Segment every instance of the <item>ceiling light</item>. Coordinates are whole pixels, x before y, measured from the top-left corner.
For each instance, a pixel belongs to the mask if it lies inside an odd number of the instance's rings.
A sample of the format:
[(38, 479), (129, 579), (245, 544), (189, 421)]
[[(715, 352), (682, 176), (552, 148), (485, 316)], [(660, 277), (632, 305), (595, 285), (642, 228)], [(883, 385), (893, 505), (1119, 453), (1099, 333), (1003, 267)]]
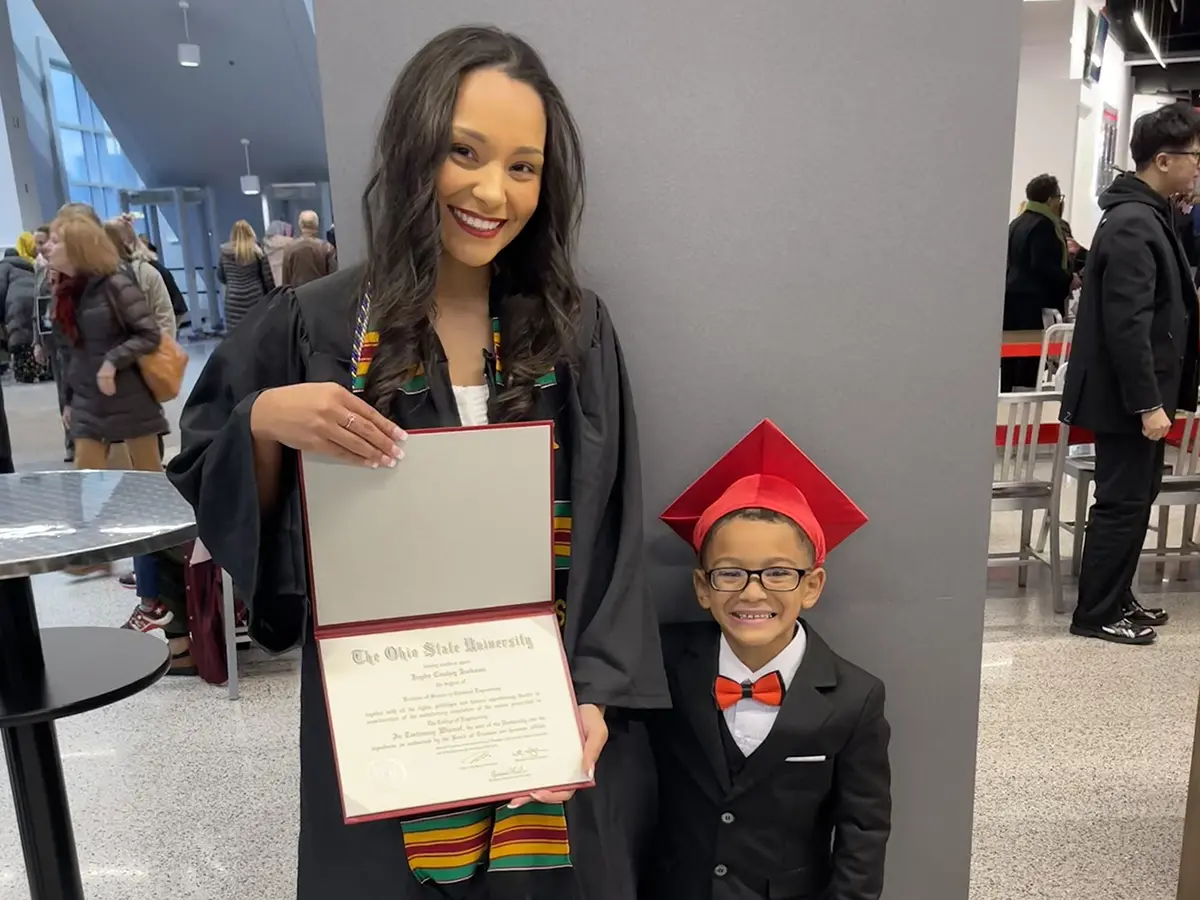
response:
[(180, 65), (184, 67), (198, 67), (200, 63), (200, 48), (198, 44), (191, 43), (187, 17), (189, 6), (188, 0), (179, 0), (179, 6), (182, 11), (186, 41), (178, 44), (178, 60)]
[(241, 189), (243, 193), (247, 195), (256, 195), (260, 194), (260, 184), (259, 177), (251, 173), (249, 154), (249, 139), (242, 138), (241, 143), (244, 149), (246, 165), (246, 174), (240, 178)]
[(1140, 10), (1133, 12), (1133, 21), (1146, 42), (1154, 58), (1159, 65), (1165, 69), (1167, 67), (1164, 61), (1156, 41), (1150, 34)]

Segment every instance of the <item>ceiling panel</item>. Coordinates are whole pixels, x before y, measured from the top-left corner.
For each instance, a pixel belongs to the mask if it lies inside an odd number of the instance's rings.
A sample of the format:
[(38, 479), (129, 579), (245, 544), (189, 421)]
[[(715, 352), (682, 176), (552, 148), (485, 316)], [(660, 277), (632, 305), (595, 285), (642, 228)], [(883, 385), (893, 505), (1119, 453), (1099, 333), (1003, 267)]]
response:
[(240, 137), (250, 138), (253, 169), (265, 182), (276, 181), (324, 180), (327, 167), (313, 24), (304, 0), (192, 0), (188, 15), (191, 41), (201, 47), (202, 63), (198, 69), (178, 66), (176, 45), (184, 39), (183, 17), (176, 0), (35, 0), (38, 9), (147, 184), (211, 184), (219, 189), (235, 183), (245, 169)]

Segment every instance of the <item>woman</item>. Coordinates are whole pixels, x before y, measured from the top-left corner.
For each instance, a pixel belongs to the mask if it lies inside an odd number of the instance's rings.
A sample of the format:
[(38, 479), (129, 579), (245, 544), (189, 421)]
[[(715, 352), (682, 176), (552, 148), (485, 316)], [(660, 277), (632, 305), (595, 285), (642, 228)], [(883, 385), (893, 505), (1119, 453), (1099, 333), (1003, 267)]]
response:
[(232, 228), (229, 242), (221, 246), (221, 255), (218, 270), (218, 279), (226, 286), (225, 297), (225, 323), (227, 331), (232, 332), (249, 311), (268, 293), (276, 287), (265, 252), (258, 245), (254, 230), (246, 220), (238, 220)]
[(35, 334), (35, 275), (33, 262), (18, 251), (8, 250), (0, 261), (0, 323), (3, 327), (15, 377), (18, 382), (26, 384), (51, 378), (49, 367), (37, 360), (34, 353)]
[(263, 248), (268, 260), (271, 269), (274, 285), (283, 285), (282, 270), (284, 253), (288, 246), (292, 244), (294, 239), (291, 235), (291, 227), (289, 223), (279, 220), (274, 220), (269, 224), (266, 237), (263, 242)]
[(162, 335), (145, 295), (129, 274), (119, 271), (120, 256), (97, 219), (67, 210), (53, 222), (48, 264), (58, 274), (54, 287), (54, 321), (70, 348), (63, 415), (74, 442), (77, 469), (107, 469), (110, 446), (124, 442), (135, 470), (162, 471), (157, 437), (168, 430), (162, 409), (137, 369), (137, 359), (156, 350)]
[[(653, 810), (653, 764), (643, 732), (629, 710), (667, 704), (655, 616), (642, 584), (642, 511), (633, 409), (619, 345), (605, 307), (576, 283), (570, 254), (584, 186), (579, 139), (573, 120), (538, 56), (523, 40), (489, 28), (459, 28), (437, 37), (411, 60), (394, 85), (377, 142), (377, 164), (363, 199), (367, 264), (274, 296), (218, 348), (199, 379), (181, 419), (184, 446), (168, 473), (196, 510), (200, 538), (250, 600), (250, 634), (270, 649), (280, 652), (305, 638), (307, 607), (304, 551), (296, 470), (296, 450), (377, 465), (397, 462), (402, 429), (552, 419), (556, 425), (555, 504), (570, 504), (572, 537), (556, 573), (556, 595), (586, 738), (585, 758), (597, 758), (596, 786), (567, 802), (572, 868), (545, 869), (539, 857), (525, 871), (488, 870), (487, 857), (471, 856), (451, 884), (443, 867), (414, 876), (405, 858), (407, 827), (398, 820), (344, 826), (315, 648), (307, 640), (302, 657), (300, 900), (325, 900), (352, 884), (368, 894), (404, 900), (444, 898), (627, 900), (635, 895), (637, 846)], [(549, 821), (560, 824), (559, 795), (538, 795)], [(361, 341), (355, 338), (360, 313), (369, 324)]]
[(174, 338), (177, 333), (175, 314), (165, 281), (157, 269), (150, 261), (150, 254), (140, 244), (131, 223), (123, 219), (114, 219), (104, 223), (104, 229), (117, 252), (121, 262), (133, 272), (138, 285), (149, 301), (155, 319), (161, 331)]

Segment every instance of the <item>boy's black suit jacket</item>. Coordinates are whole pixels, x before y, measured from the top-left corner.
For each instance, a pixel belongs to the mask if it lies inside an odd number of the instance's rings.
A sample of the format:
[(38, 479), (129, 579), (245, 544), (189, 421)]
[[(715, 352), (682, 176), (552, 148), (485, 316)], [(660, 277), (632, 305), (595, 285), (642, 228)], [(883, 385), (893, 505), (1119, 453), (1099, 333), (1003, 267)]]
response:
[(806, 622), (807, 650), (766, 740), (732, 776), (721, 733), (722, 722), (712, 694), (718, 667), (720, 630), (712, 622), (665, 627), (663, 645), (674, 709), (651, 714), (651, 728), (660, 784), (660, 810), (651, 875), (642, 898), (651, 900), (876, 900), (882, 891), (891, 808), (888, 750), (890, 727), (884, 715), (885, 687), (880, 680), (836, 655)]

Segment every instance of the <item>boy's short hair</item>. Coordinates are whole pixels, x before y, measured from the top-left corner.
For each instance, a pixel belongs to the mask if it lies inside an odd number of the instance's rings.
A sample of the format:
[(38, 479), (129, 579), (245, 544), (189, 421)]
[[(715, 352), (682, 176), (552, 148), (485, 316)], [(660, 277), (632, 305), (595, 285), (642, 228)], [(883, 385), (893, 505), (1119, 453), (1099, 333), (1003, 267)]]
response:
[(811, 559), (815, 562), (816, 551), (813, 542), (800, 526), (791, 518), (783, 514), (770, 509), (760, 508), (747, 508), (732, 511), (723, 516), (714, 523), (705, 536), (698, 555), (699, 562), (703, 565), (713, 537), (724, 524), (737, 519), (763, 522), (786, 523), (794, 529), (801, 539), (802, 544)]
[(1139, 172), (1149, 165), (1159, 153), (1166, 151), (1185, 151), (1200, 134), (1200, 114), (1184, 103), (1172, 103), (1139, 117), (1133, 126), (1130, 147), (1132, 158)]

